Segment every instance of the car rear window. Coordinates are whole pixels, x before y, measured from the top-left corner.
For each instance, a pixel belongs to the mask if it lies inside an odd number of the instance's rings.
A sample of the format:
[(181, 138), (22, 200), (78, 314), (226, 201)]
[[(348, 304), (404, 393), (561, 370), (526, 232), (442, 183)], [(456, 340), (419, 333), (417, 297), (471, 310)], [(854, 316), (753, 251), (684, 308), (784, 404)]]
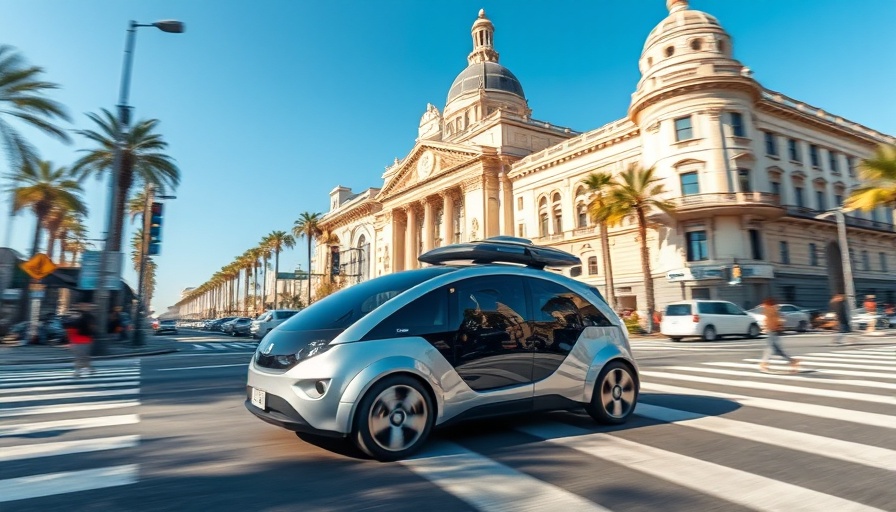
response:
[(281, 311), (275, 313), (276, 317), (276, 319), (280, 320), (287, 319), (291, 317), (296, 314), (296, 311)]
[(666, 306), (665, 316), (687, 316), (691, 315), (691, 304), (674, 304)]

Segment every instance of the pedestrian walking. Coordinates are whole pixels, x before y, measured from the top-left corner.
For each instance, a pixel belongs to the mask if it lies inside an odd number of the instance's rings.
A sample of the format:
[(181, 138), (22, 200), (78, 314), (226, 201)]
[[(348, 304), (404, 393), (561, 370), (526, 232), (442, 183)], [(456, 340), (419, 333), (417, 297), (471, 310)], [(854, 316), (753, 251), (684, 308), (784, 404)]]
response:
[(92, 344), (97, 331), (96, 319), (92, 312), (92, 305), (88, 303), (79, 303), (76, 308), (81, 312), (79, 316), (68, 330), (70, 346), (74, 357), (74, 377), (80, 377), (85, 372), (93, 373), (93, 369), (91, 365), (91, 356)]
[(848, 342), (848, 334), (852, 331), (849, 324), (847, 303), (843, 294), (835, 294), (832, 298), (829, 304), (829, 311), (835, 315), (835, 329), (837, 333), (834, 338), (833, 343), (837, 345), (843, 344)]
[(799, 360), (788, 355), (781, 346), (780, 339), (780, 334), (783, 330), (783, 325), (776, 301), (771, 298), (767, 298), (763, 303), (763, 311), (766, 321), (766, 347), (763, 354), (763, 357), (759, 365), (760, 371), (769, 371), (768, 365), (770, 358), (774, 355), (778, 355), (783, 358), (790, 364), (791, 370), (795, 373), (799, 371)]

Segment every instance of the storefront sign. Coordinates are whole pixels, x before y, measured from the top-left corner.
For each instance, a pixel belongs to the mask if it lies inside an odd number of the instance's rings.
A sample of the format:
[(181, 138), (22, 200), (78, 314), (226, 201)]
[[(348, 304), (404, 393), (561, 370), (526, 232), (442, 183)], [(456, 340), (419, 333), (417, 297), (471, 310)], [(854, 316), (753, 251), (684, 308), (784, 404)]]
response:
[[(666, 277), (669, 282), (681, 282), (728, 279), (729, 275), (725, 272), (730, 270), (730, 266), (714, 265), (688, 267), (672, 270), (667, 272)], [(772, 265), (768, 264), (750, 264), (748, 265), (740, 264), (742, 279), (752, 278), (767, 279), (772, 279), (774, 276), (774, 270)]]

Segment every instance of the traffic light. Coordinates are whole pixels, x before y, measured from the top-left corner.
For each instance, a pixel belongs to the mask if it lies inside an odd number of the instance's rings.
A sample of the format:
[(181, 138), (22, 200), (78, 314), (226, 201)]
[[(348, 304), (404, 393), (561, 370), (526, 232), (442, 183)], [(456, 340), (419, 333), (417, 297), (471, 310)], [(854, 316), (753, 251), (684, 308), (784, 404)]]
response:
[(731, 276), (733, 284), (741, 284), (741, 280), (742, 274), (741, 267), (735, 263), (732, 267), (731, 272)]
[(161, 235), (161, 227), (163, 215), (163, 203), (157, 202), (152, 202), (151, 209), (149, 236), (148, 255), (158, 255), (160, 251)]
[(331, 264), (331, 275), (336, 277), (339, 273), (340, 265), (340, 250), (339, 246), (330, 246)]

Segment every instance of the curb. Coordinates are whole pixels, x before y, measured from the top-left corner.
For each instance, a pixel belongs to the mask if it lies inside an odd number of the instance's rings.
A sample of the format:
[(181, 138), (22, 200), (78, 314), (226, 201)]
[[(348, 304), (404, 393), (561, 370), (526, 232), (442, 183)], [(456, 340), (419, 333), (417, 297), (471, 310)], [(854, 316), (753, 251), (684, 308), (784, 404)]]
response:
[[(91, 356), (91, 361), (118, 359), (147, 356), (159, 355), (178, 352), (179, 348), (169, 348), (165, 349), (159, 349), (143, 352), (138, 352), (98, 356)], [(74, 361), (74, 357), (61, 357), (59, 358), (33, 359), (27, 360), (20, 360), (4, 362), (0, 362), (0, 366), (21, 365), (51, 364), (64, 363), (70, 363)]]

